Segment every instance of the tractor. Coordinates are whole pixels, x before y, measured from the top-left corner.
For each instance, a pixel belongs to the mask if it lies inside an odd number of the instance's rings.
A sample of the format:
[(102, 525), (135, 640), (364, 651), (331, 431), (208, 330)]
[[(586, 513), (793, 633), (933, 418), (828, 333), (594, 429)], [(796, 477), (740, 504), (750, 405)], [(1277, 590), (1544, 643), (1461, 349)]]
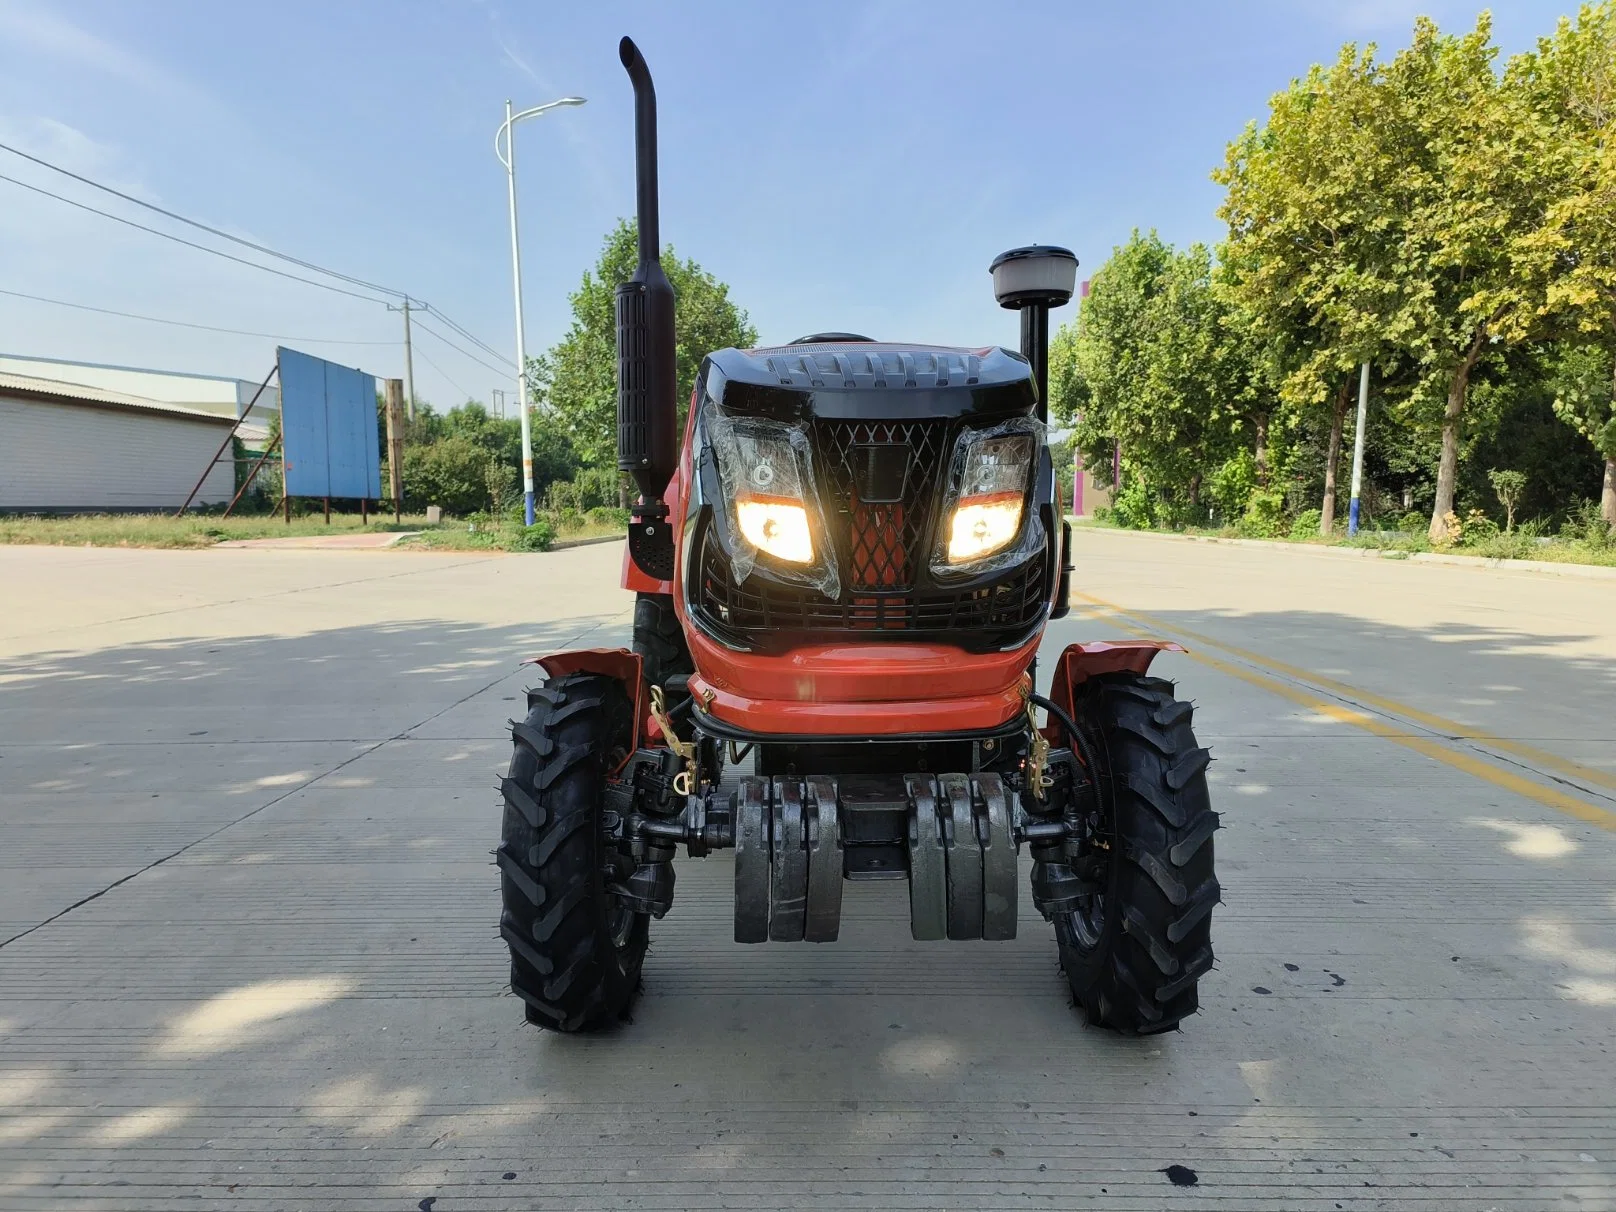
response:
[(1211, 969), (1210, 916), (1219, 899), (1206, 772), (1210, 756), (1192, 734), (1192, 706), (1149, 666), (1170, 641), (1071, 643), (1053, 660), (1041, 695), (1036, 660), (1047, 623), (1069, 613), (1071, 539), (1046, 438), (1048, 312), (1072, 298), (1078, 261), (1067, 249), (1037, 244), (1004, 253), (989, 266), (998, 303), (1020, 313), (1020, 351), (895, 343), (825, 332), (772, 348), (715, 350), (702, 361), (678, 445), (673, 291), (660, 265), (655, 90), (644, 57), (627, 37), (619, 54), (635, 91), (638, 269), (616, 292), (619, 467), (635, 481), (621, 585), (635, 594), (632, 648), (561, 652), (536, 659), (546, 679), (528, 693), (526, 719), (514, 723), (497, 860), (512, 986), (532, 1024), (569, 1033), (623, 1019), (639, 989), (650, 926), (673, 905), (676, 855), (733, 850), (735, 941), (828, 943), (838, 939), (844, 882), (905, 880), (914, 940), (1010, 940), (1018, 933), (1022, 847), (1029, 853), (1031, 905), (1053, 926), (1062, 971), (1087, 1022), (1135, 1035), (1171, 1030), (1198, 1008), (1198, 980)]

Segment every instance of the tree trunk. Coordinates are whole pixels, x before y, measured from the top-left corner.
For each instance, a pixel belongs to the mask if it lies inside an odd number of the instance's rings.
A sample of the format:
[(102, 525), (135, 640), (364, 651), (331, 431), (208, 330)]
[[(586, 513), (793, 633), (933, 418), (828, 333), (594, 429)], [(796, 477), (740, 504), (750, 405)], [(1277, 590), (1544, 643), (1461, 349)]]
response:
[(1269, 420), (1266, 414), (1260, 414), (1254, 418), (1255, 438), (1254, 457), (1259, 489), (1267, 490), (1268, 485), (1268, 442)]
[(1461, 419), (1467, 396), (1468, 379), (1483, 350), (1487, 331), (1483, 328), (1477, 331), (1471, 346), (1455, 371), (1451, 381), (1443, 422), (1441, 448), (1433, 513), (1428, 530), (1428, 538), (1433, 543), (1440, 543), (1447, 535), (1446, 516), (1454, 510)]
[(1334, 406), (1325, 469), (1324, 493), (1321, 509), (1320, 534), (1327, 537), (1333, 533), (1338, 488), (1337, 481), (1345, 417), (1351, 394), (1351, 379), (1343, 381), (1338, 391)]

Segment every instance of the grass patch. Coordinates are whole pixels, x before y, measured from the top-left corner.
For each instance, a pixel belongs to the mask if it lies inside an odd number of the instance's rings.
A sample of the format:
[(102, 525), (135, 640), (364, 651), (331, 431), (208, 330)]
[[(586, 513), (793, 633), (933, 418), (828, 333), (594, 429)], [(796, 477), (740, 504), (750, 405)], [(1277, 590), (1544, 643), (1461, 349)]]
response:
[[(1484, 534), (1459, 545), (1445, 548), (1432, 547), (1423, 529), (1417, 532), (1395, 531), (1363, 532), (1349, 539), (1343, 534), (1328, 538), (1314, 534), (1277, 535), (1263, 540), (1318, 547), (1346, 547), (1380, 551), (1386, 558), (1405, 559), (1416, 553), (1438, 551), (1447, 554), (1490, 560), (1526, 560), (1616, 567), (1616, 542), (1565, 538), (1542, 539), (1522, 532)], [(1188, 528), (1173, 530), (1157, 528), (1154, 532), (1224, 539), (1251, 538), (1234, 527), (1214, 528)], [(1071, 518), (1076, 528), (1125, 529), (1110, 518)]]
[(289, 525), (280, 516), (234, 516), (230, 518), (191, 514), (179, 519), (167, 514), (111, 514), (52, 517), (0, 516), (0, 544), (177, 548), (207, 547), (227, 540), (409, 530), (426, 526), (424, 517), (406, 516), (402, 523), (394, 523), (389, 515), (383, 522), (373, 515), (368, 525), (361, 525), (359, 515), (333, 514), (329, 526), (321, 515), (295, 516)]
[(179, 519), (167, 514), (109, 514), (53, 517), (0, 516), (0, 544), (178, 549), (207, 548), (224, 541), (373, 533), (418, 532), (396, 546), (451, 550), (518, 551), (546, 551), (555, 541), (592, 538), (625, 533), (615, 519), (576, 515), (558, 518), (541, 515), (530, 529), (519, 520), (453, 519), (429, 524), (424, 515), (407, 515), (396, 524), (389, 513), (363, 524), (357, 514), (333, 514), (328, 525), (322, 515), (295, 516), (289, 524), (277, 515), (219, 517), (191, 514)]

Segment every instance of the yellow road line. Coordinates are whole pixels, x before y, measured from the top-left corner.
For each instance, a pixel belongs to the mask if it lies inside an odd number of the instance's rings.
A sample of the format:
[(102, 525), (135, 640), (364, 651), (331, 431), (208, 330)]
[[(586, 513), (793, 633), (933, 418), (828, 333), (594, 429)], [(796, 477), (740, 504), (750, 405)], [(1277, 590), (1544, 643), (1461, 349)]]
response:
[(1221, 649), (1245, 661), (1328, 690), (1410, 720), (1451, 738), (1472, 740), (1491, 748), (1510, 753), (1569, 777), (1616, 790), (1616, 774), (1586, 766), (1548, 751), (1445, 718), (1401, 702), (1251, 651), (1143, 612), (1120, 607), (1074, 590), (1074, 595), (1145, 623)]
[[(1190, 659), (1281, 697), (1335, 721), (1352, 725), (1499, 787), (1603, 829), (1616, 832), (1616, 814), (1585, 801), (1520, 776), (1430, 738), (1410, 735), (1383, 718), (1313, 695), (1304, 690), (1201, 652), (1189, 651)], [(1137, 614), (1083, 594), (1084, 598), (1105, 609), (1124, 616), (1148, 620), (1148, 616)], [(1190, 637), (1191, 631), (1162, 625)], [(1128, 628), (1138, 634), (1144, 634), (1139, 628)]]

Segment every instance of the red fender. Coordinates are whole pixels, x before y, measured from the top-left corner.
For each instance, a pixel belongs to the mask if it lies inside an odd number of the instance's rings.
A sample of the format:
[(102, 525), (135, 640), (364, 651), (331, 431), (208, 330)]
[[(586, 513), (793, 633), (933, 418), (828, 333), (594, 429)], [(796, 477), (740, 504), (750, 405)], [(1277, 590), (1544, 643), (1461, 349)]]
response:
[(524, 663), (537, 664), (551, 679), (578, 673), (598, 674), (616, 680), (629, 690), (634, 706), (635, 735), (639, 744), (657, 744), (661, 742), (661, 733), (649, 715), (649, 699), (644, 679), (642, 656), (627, 649), (589, 649), (557, 653), (530, 659)]
[(1091, 677), (1117, 672), (1146, 673), (1156, 656), (1163, 651), (1183, 653), (1188, 650), (1174, 641), (1140, 639), (1123, 641), (1098, 641), (1068, 645), (1056, 662), (1048, 697), (1070, 715), (1075, 714), (1076, 689)]

